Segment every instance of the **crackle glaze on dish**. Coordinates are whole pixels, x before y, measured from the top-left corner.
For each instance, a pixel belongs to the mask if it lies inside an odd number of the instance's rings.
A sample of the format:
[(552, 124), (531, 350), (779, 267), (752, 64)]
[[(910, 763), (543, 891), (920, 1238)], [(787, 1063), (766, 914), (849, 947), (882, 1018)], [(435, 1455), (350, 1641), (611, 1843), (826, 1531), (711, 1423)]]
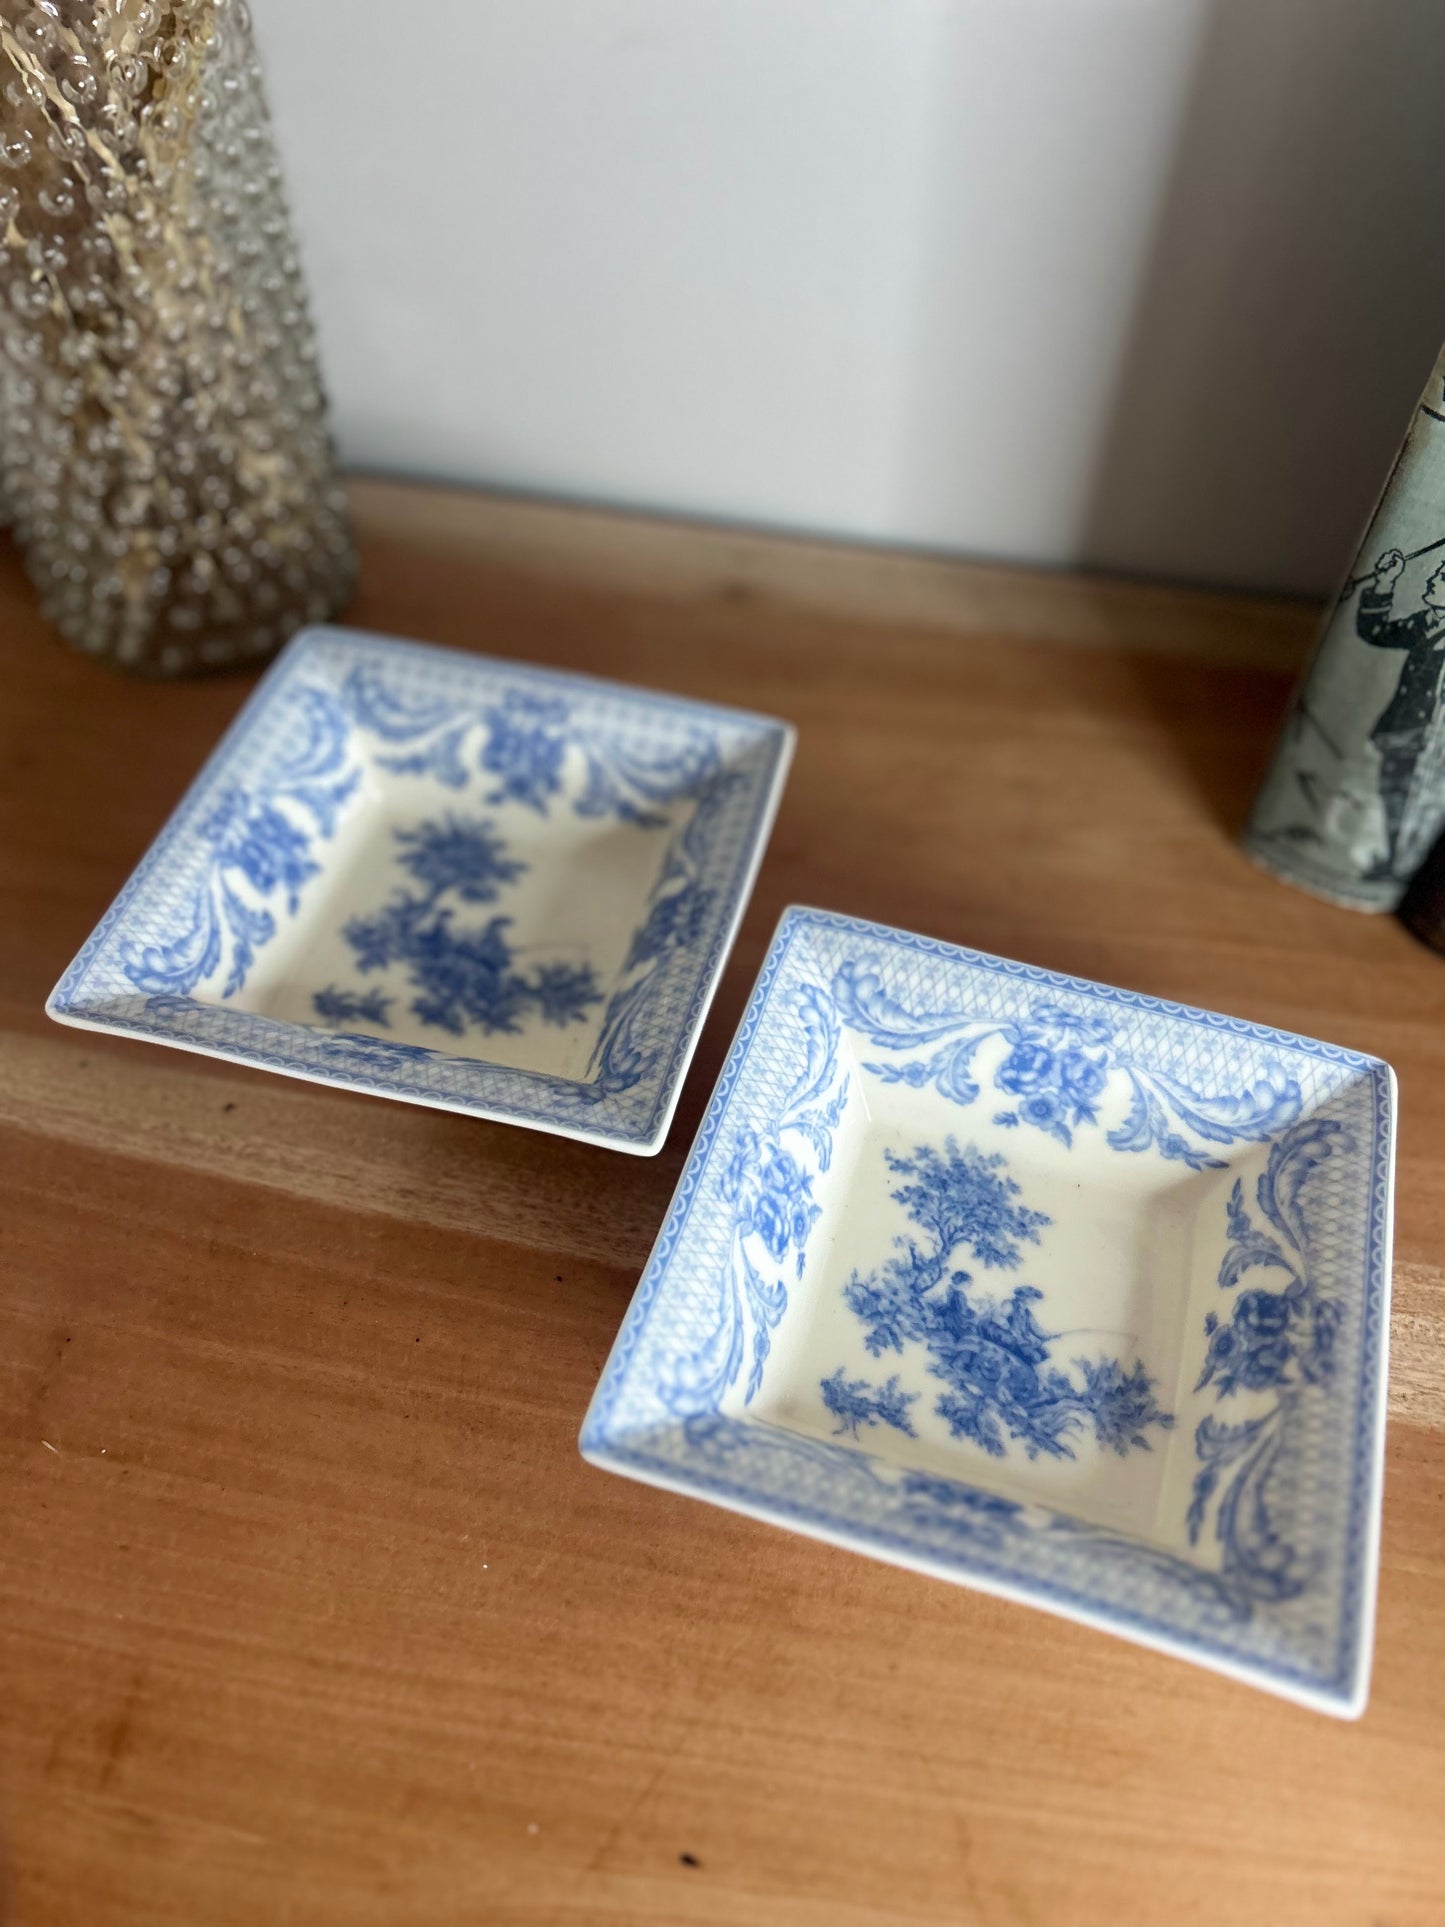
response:
[(773, 720), (587, 679), (336, 629), (303, 631), (276, 662), (48, 1003), (59, 1021), (132, 1034), (338, 1085), (519, 1123), (644, 1154), (661, 1148), (696, 1037), (751, 888), (791, 756), (792, 730)]
[(582, 1453), (598, 1464), (927, 1572), (1050, 1608), (1342, 1716), (1360, 1712), (1367, 1693), (1377, 1549), (1387, 1338), (1394, 1078), (1385, 1063), (1330, 1045), (1020, 965), (834, 914), (787, 912), (583, 1428)]

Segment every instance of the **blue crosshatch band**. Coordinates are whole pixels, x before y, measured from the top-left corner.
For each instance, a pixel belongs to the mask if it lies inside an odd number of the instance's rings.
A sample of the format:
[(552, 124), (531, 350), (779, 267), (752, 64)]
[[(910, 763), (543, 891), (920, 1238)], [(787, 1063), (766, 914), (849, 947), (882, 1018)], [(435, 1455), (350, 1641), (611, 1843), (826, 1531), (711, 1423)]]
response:
[[(828, 913), (795, 908), (785, 915), (581, 1433), (583, 1455), (604, 1466), (848, 1546), (1084, 1619), (1338, 1714), (1360, 1711), (1368, 1682), (1383, 1425), (1394, 1089), (1388, 1065), (1341, 1048)], [(1205, 1298), (1190, 1298), (1176, 1403), (1140, 1363), (1059, 1344), (1046, 1293), (1025, 1282), (1001, 1293), (991, 1274), (1027, 1276), (1032, 1253), (1056, 1233), (1011, 1151), (1032, 1128), (1073, 1161), (1084, 1131), (1102, 1158), (1198, 1172), (1216, 1258)], [(912, 1088), (946, 1100), (951, 1134), (884, 1153), (878, 1168), (896, 1206), (895, 1255), (880, 1269), (851, 1267), (840, 1290), (873, 1372), (818, 1354), (813, 1424), (778, 1417), (768, 1393), (789, 1316), (825, 1216), (819, 1200), (866, 1079), (870, 1092)], [(1151, 1538), (992, 1489), (987, 1472), (1075, 1454), (1153, 1455), (1185, 1454), (1165, 1530)], [(961, 1441), (957, 1476), (908, 1455), (923, 1431)], [(970, 1125), (1003, 1093), (986, 1151), (970, 1143)]]
[[(343, 630), (315, 629), (297, 636), (273, 666), (49, 1000), (51, 1015), (338, 1085), (531, 1125), (645, 1154), (660, 1148), (698, 1031), (750, 891), (791, 756), (792, 730), (772, 719), (576, 676)], [(586, 956), (517, 955), (507, 895), (530, 868), (510, 848), (518, 823), (590, 819), (656, 844), (656, 878), (627, 946), (620, 977), (604, 984)], [(381, 785), (438, 798), (386, 839), (403, 886), (345, 925), (352, 974), (315, 985), (306, 1022), (286, 1021), (235, 1002), (277, 934), (305, 917), (343, 822)], [(534, 1024), (565, 1029), (595, 1015), (600, 1029), (585, 1075), (569, 1077), (487, 1061), (486, 1038)], [(404, 1013), (412, 1036), (387, 1036)]]

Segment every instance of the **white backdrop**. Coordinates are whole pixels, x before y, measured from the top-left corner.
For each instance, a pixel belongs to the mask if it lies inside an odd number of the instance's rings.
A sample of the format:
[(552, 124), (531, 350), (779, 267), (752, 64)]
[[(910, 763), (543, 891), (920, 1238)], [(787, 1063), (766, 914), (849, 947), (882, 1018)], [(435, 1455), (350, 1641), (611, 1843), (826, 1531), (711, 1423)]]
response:
[(1445, 238), (1436, 201), (1445, 170), (1445, 20), (1434, 0), (252, 0), (344, 457), (353, 466), (930, 547), (1284, 589), (1323, 590), (1342, 567), (1445, 326)]

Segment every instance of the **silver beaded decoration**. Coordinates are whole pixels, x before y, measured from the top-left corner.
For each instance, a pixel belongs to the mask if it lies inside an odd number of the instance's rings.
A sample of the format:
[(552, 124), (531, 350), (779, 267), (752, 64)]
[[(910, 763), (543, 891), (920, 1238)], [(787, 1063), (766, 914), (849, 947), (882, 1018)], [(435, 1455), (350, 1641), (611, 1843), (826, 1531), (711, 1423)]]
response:
[(76, 646), (150, 674), (175, 674), (257, 658), (275, 649), (296, 627), (335, 612), (354, 578), (354, 555), (328, 434), (314, 341), (243, 0), (0, 0), (0, 491), (47, 614)]

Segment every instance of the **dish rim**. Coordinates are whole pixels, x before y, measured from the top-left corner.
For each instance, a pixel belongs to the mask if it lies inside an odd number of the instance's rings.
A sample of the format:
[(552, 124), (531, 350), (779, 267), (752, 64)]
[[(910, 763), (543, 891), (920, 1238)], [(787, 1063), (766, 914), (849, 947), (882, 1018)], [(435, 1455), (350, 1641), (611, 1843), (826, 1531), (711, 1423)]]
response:
[[(592, 1464), (653, 1486), (700, 1499), (820, 1541), (1085, 1624), (1339, 1718), (1358, 1719), (1368, 1702), (1378, 1589), (1386, 1421), (1398, 1095), (1394, 1068), (1378, 1057), (1272, 1026), (1021, 962), (843, 913), (793, 903), (784, 910), (629, 1307), (604, 1366), (579, 1435), (579, 1451)], [(1336, 1676), (1326, 1682), (1284, 1665), (1219, 1651), (1201, 1637), (1129, 1610), (1070, 1595), (1067, 1586), (980, 1570), (966, 1551), (950, 1558), (930, 1555), (872, 1525), (863, 1530), (809, 1508), (751, 1494), (703, 1467), (665, 1465), (630, 1448), (627, 1433), (609, 1431), (608, 1415), (661, 1290), (699, 1191), (708, 1160), (779, 973), (797, 932), (816, 927), (845, 930), (1061, 989), (1297, 1049), (1357, 1068), (1371, 1077), (1377, 1131), (1371, 1158), (1359, 1378), (1341, 1589), (1349, 1623)]]
[[(767, 714), (588, 674), (337, 625), (317, 624), (298, 630), (272, 661), (224, 730), (43, 1005), (49, 1018), (68, 1027), (125, 1036), (314, 1083), (512, 1125), (640, 1156), (656, 1156), (665, 1143), (702, 1030), (732, 951), (771, 837), (796, 748), (797, 730), (790, 722)], [(275, 1047), (217, 1043), (175, 1034), (137, 1015), (110, 1014), (81, 995), (92, 962), (138, 902), (169, 851), (191, 833), (199, 807), (240, 748), (265, 721), (265, 712), (320, 648), (338, 643), (385, 655), (435, 660), (454, 672), (472, 666), (524, 684), (538, 683), (750, 728), (777, 742), (772, 771), (757, 800), (746, 859), (731, 879), (728, 907), (665, 1060), (654, 1075), (656, 1098), (645, 1126), (631, 1127), (607, 1115), (616, 1100), (605, 1094), (595, 1101), (595, 1127), (522, 1112), (510, 1106), (420, 1090), (400, 1076), (382, 1077), (337, 1065), (322, 1071), (296, 1064), (284, 1048), (284, 1036), (310, 1036), (310, 1026), (238, 1010), (226, 1014), (253, 1018), (259, 1033), (271, 1032)], [(560, 1086), (575, 1092), (579, 1082), (539, 1071), (514, 1071), (543, 1092)], [(491, 1069), (490, 1061), (437, 1050), (434, 1056)], [(203, 1003), (197, 1007), (222, 1014), (228, 1007)]]

